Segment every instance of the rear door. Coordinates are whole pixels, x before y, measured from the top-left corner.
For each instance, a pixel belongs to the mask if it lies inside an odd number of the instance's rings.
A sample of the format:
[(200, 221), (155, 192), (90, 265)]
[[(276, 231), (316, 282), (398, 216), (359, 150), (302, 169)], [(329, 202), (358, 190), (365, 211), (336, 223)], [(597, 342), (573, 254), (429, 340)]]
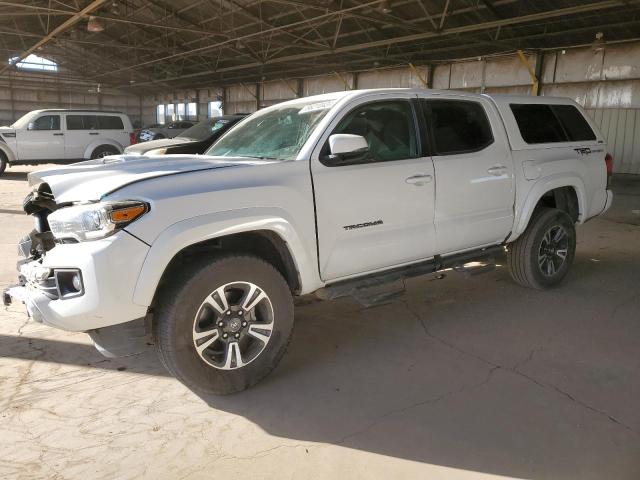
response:
[(83, 159), (87, 148), (98, 136), (98, 122), (95, 114), (69, 113), (65, 115), (66, 127), (66, 131), (65, 150), (67, 159)]
[(420, 103), (430, 137), (436, 182), (435, 218), (436, 248), (440, 255), (501, 242), (506, 238), (512, 227), (514, 216), (513, 208), (515, 193), (513, 163), (505, 132), (497, 112), (491, 103), (482, 97), (442, 96), (421, 98)]
[[(320, 275), (323, 280), (329, 281), (348, 276), (425, 259), (434, 255), (434, 173), (431, 158), (422, 153), (416, 113), (415, 95), (406, 94), (388, 95), (378, 94), (360, 98), (351, 104), (334, 120), (321, 140), (312, 160), (312, 173), (316, 206)], [(361, 135), (368, 141), (369, 155), (356, 163), (341, 165), (328, 157), (328, 136), (335, 133), (347, 133)]]
[(61, 160), (65, 158), (64, 132), (61, 126), (61, 118), (60, 114), (48, 114), (44, 113), (30, 121), (26, 130), (17, 131), (16, 136), (19, 160)]

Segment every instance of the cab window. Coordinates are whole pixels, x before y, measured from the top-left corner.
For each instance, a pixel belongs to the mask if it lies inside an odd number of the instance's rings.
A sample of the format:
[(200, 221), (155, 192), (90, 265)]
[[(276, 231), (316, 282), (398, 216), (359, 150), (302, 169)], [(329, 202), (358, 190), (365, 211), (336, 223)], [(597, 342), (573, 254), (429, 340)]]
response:
[(60, 130), (60, 115), (45, 115), (39, 117), (31, 123), (29, 130)]
[[(343, 118), (331, 134), (353, 134), (362, 136), (368, 141), (369, 153), (359, 163), (382, 162), (416, 158), (417, 154), (416, 128), (411, 104), (405, 100), (392, 100), (375, 102), (363, 105), (354, 109)], [(321, 154), (322, 162), (329, 166), (333, 166), (338, 163), (329, 156), (328, 141)]]
[(425, 116), (425, 124), (430, 128), (433, 140), (434, 155), (449, 155), (476, 152), (482, 150), (492, 144), (494, 140), (490, 124), (483, 106), (476, 101), (442, 99), (444, 100), (421, 100), (422, 109)]

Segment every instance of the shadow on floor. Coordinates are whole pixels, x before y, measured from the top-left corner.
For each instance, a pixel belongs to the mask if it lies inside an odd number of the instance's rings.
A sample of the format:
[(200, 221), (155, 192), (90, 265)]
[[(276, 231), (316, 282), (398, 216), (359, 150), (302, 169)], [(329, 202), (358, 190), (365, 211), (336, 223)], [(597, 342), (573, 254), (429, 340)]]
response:
[(0, 208), (0, 214), (20, 215), (25, 215), (25, 214), (24, 210), (14, 209), (4, 209)]
[[(403, 300), (366, 310), (347, 300), (302, 304), (296, 308), (297, 323), (292, 344), (281, 365), (267, 379), (248, 391), (228, 397), (200, 396), (213, 408), (243, 416), (274, 436), (305, 441), (321, 442), (404, 459), (470, 471), (527, 478), (634, 478), (640, 471), (640, 416), (631, 400), (640, 394), (640, 365), (637, 353), (639, 333), (637, 288), (640, 253), (618, 238), (618, 250), (601, 250), (601, 244), (583, 246), (567, 283), (554, 291), (538, 292), (514, 286), (504, 268), (467, 280), (453, 273), (442, 280), (423, 278), (410, 281)], [(105, 360), (90, 346), (56, 341), (0, 336), (0, 356), (44, 361), (153, 375), (168, 375), (152, 352), (117, 360)]]
[(22, 181), (26, 181), (27, 179), (28, 172), (18, 172), (6, 171), (0, 175), (0, 181), (5, 180)]
[(157, 376), (168, 376), (169, 374), (159, 361), (152, 346), (145, 352), (127, 357), (112, 359), (106, 358), (99, 353), (92, 344), (82, 344), (34, 337), (0, 335), (0, 357), (27, 360), (36, 360), (40, 362), (49, 362), (64, 365), (88, 367), (105, 370), (127, 371), (133, 373)]

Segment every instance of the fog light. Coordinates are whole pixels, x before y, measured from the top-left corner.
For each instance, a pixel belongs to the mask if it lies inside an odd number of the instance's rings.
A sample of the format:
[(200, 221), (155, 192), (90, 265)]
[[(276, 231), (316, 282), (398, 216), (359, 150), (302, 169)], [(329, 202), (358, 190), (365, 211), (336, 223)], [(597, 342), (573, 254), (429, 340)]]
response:
[(60, 299), (65, 299), (80, 296), (84, 294), (84, 289), (81, 271), (77, 269), (54, 269), (57, 287)]
[(82, 286), (80, 278), (78, 274), (77, 273), (73, 275), (72, 280), (72, 284), (73, 288), (77, 291), (80, 291), (82, 288)]

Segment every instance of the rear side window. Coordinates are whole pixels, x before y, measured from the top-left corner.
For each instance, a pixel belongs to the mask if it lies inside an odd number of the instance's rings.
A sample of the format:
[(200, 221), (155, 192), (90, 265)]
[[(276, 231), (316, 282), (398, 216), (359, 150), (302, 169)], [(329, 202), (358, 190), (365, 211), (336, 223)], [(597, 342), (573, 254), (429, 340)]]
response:
[(563, 128), (555, 115), (549, 105), (535, 104), (511, 104), (510, 106), (523, 139), (527, 144), (533, 144), (563, 142), (567, 141)]
[(552, 109), (565, 129), (566, 133), (571, 141), (582, 141), (595, 140), (596, 136), (586, 120), (579, 110), (574, 105), (552, 105)]
[(431, 129), (433, 137), (434, 155), (447, 155), (473, 152), (482, 150), (493, 142), (493, 137), (489, 121), (482, 105), (477, 102), (460, 100), (421, 100), (427, 126)]
[(97, 117), (94, 115), (67, 115), (66, 118), (67, 130), (86, 130), (97, 129)]
[(586, 120), (575, 106), (569, 105), (518, 104), (511, 104), (510, 106), (523, 139), (528, 144), (552, 143), (574, 141), (596, 140), (596, 136)]
[(66, 118), (66, 122), (67, 130), (80, 130), (84, 129), (83, 122), (83, 117), (80, 115), (67, 115)]
[(98, 129), (115, 130), (123, 130), (124, 126), (121, 117), (117, 116), (97, 116), (98, 124)]

